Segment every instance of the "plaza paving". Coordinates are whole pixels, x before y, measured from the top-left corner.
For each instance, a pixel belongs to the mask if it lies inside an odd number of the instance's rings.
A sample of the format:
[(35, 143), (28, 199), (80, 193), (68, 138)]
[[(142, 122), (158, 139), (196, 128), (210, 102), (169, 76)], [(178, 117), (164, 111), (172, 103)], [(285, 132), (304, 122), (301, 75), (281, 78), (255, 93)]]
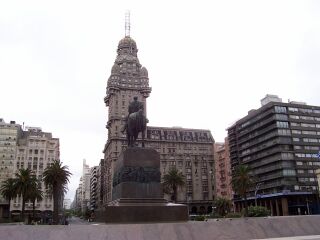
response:
[(320, 216), (297, 216), (295, 217), (279, 217), (236, 219), (209, 220), (206, 222), (198, 222), (192, 221), (181, 223), (134, 224), (116, 224), (90, 223), (77, 219), (71, 219), (70, 225), (66, 226), (39, 225), (35, 226), (25, 225), (0, 225), (0, 239), (3, 240), (61, 240), (65, 239), (70, 240), (118, 240), (141, 240), (153, 239), (156, 240), (200, 240), (204, 239), (207, 240), (212, 239), (216, 240), (229, 239), (237, 239), (241, 240), (254, 239), (270, 239), (277, 240), (283, 237), (289, 237), (281, 240), (296, 239), (296, 240), (311, 239), (320, 239)]

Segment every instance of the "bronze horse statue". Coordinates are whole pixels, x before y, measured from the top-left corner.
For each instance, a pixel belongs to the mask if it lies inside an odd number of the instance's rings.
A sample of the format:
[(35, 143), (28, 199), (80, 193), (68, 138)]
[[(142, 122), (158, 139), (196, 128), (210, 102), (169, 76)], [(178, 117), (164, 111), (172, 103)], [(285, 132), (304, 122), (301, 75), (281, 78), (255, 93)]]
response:
[(126, 129), (128, 145), (130, 147), (134, 147), (137, 139), (140, 132), (142, 133), (142, 147), (144, 147), (144, 141), (146, 126), (148, 122), (147, 118), (143, 115), (143, 110), (141, 109), (138, 111), (130, 114), (127, 120), (127, 124)]

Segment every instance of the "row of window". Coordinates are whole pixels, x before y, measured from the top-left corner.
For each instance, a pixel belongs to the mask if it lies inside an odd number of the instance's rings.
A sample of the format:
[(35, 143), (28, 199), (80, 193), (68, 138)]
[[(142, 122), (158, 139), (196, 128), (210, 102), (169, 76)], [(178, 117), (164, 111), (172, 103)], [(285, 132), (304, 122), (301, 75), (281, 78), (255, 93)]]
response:
[(320, 124), (305, 123), (301, 123), (291, 122), (291, 126), (294, 127), (299, 127), (314, 128), (320, 128)]
[(320, 114), (320, 110), (316, 109), (299, 108), (290, 107), (289, 106), (288, 111), (293, 112), (309, 113), (313, 113)]
[(319, 188), (315, 186), (299, 186), (295, 185), (294, 188), (295, 190), (308, 191), (312, 190), (315, 191)]
[(308, 170), (304, 169), (299, 169), (298, 168), (297, 173), (302, 174), (309, 173), (310, 174), (314, 174), (315, 172), (315, 170), (313, 169), (306, 169)]
[(293, 138), (294, 143), (295, 142), (300, 142), (300, 141), (304, 142), (313, 143), (317, 143), (319, 142), (320, 144), (320, 139), (314, 138)]
[(299, 158), (314, 158), (318, 159), (319, 158), (318, 154), (304, 153), (295, 153), (295, 156)]
[(298, 161), (296, 162), (297, 166), (307, 166), (305, 165), (312, 166), (320, 166), (320, 162), (316, 161), (312, 162), (303, 161), (305, 162)]
[(298, 178), (298, 181), (301, 182), (313, 182), (317, 181), (317, 178)]
[(306, 120), (315, 121), (313, 120), (317, 121), (320, 121), (320, 117), (306, 116), (291, 115), (289, 115), (290, 118), (298, 120), (299, 119)]
[(304, 130), (292, 130), (292, 134), (298, 134), (313, 135), (320, 135), (320, 131), (316, 131)]

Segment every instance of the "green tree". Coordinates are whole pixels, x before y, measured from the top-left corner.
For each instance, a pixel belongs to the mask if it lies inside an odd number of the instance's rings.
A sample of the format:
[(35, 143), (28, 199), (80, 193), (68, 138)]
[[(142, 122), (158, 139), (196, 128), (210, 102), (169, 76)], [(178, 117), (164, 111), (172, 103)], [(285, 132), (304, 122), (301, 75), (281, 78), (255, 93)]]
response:
[(215, 199), (213, 203), (216, 208), (217, 213), (221, 216), (225, 216), (226, 214), (230, 212), (230, 208), (232, 203), (231, 204), (231, 200), (230, 200), (222, 197), (218, 197), (220, 198)]
[(11, 199), (13, 199), (17, 194), (14, 186), (15, 180), (11, 178), (8, 179), (2, 182), (2, 184), (0, 190), (1, 195), (7, 200), (9, 201), (9, 221), (11, 218), (11, 213), (10, 209)]
[(247, 165), (239, 164), (235, 169), (235, 171), (232, 177), (232, 179), (231, 183), (234, 191), (240, 196), (244, 198), (245, 208), (245, 216), (248, 216), (248, 210), (247, 193), (250, 188), (254, 185), (254, 181), (252, 176), (251, 176), (249, 167)]
[(183, 187), (185, 184), (185, 177), (182, 173), (175, 169), (171, 169), (168, 173), (163, 176), (163, 186), (164, 192), (172, 195), (172, 199), (174, 203), (175, 202), (177, 201), (177, 192), (179, 187)]
[(33, 207), (33, 220), (35, 220), (35, 204), (36, 200), (41, 201), (43, 198), (43, 193), (41, 189), (41, 182), (39, 182), (38, 180), (33, 183), (32, 190), (31, 188), (27, 195), (28, 201), (29, 199), (32, 203)]
[(16, 178), (14, 180), (14, 188), (17, 194), (21, 196), (22, 198), (22, 211), (21, 215), (23, 220), (24, 220), (25, 206), (25, 204), (28, 199), (28, 193), (32, 190), (35, 183), (37, 181), (35, 177), (30, 169), (19, 169), (18, 173), (15, 174)]
[(68, 166), (62, 166), (62, 162), (58, 161), (60, 160), (55, 160), (51, 166), (47, 167), (43, 173), (43, 176), (45, 184), (49, 189), (50, 193), (52, 193), (53, 197), (54, 204), (53, 209), (53, 224), (58, 224), (59, 218), (58, 216), (59, 212), (59, 207), (64, 194), (65, 193), (67, 189), (67, 185), (69, 182), (69, 178), (71, 174), (68, 170)]

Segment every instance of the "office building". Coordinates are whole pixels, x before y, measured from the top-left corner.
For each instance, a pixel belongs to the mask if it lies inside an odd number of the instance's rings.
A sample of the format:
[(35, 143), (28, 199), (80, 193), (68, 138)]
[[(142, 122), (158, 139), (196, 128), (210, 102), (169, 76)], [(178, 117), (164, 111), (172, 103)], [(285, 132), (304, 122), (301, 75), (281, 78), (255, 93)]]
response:
[[(285, 103), (278, 97), (274, 95), (268, 95), (261, 101), (262, 105), (259, 109), (249, 111), (248, 115), (240, 119), (228, 129), (228, 135), (230, 150), (231, 167), (233, 171), (237, 165), (242, 164), (248, 165), (256, 182), (255, 186), (252, 187), (248, 193), (249, 204), (254, 204), (254, 200), (257, 198), (258, 205), (266, 206), (270, 210), (272, 215), (281, 215), (312, 214), (319, 212), (319, 205), (318, 194), (319, 190), (315, 171), (320, 167), (320, 160), (318, 156), (320, 148), (320, 107), (308, 105), (302, 102), (292, 102)], [(243, 200), (235, 194), (234, 199), (237, 210), (243, 208)]]

